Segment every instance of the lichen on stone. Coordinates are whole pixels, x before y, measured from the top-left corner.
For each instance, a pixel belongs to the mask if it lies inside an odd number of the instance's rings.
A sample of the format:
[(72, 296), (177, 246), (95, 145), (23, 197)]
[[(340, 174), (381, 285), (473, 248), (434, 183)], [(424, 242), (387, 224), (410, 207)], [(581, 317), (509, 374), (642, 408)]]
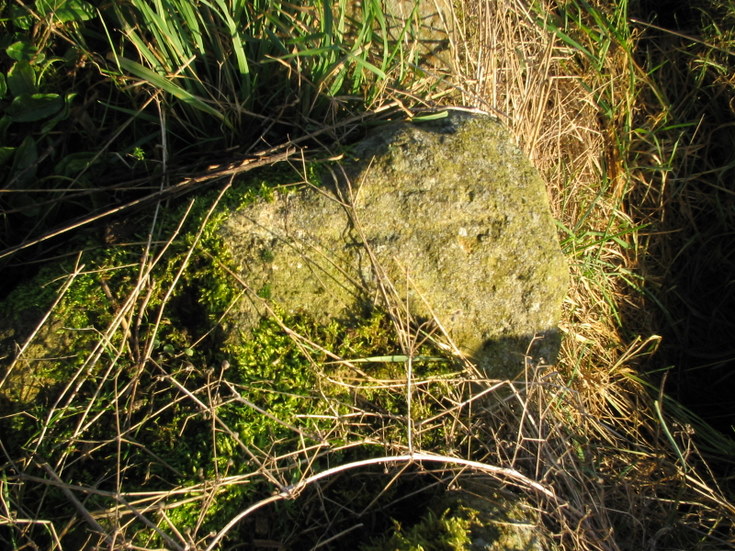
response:
[[(243, 279), (255, 292), (267, 288), (267, 299), (288, 313), (304, 313), (318, 320), (350, 318), (367, 306), (401, 307), (418, 323), (430, 322), (439, 336), (444, 329), (448, 339), (492, 377), (509, 377), (519, 372), (529, 345), (537, 335), (546, 337), (532, 353), (553, 361), (556, 344), (554, 336), (567, 283), (566, 266), (558, 245), (543, 183), (533, 167), (511, 140), (503, 126), (492, 118), (452, 111), (445, 119), (420, 124), (400, 123), (381, 128), (351, 148), (352, 159), (330, 168), (317, 186), (307, 186), (298, 193), (277, 194), (274, 201), (256, 203), (230, 217), (222, 231), (240, 266)], [(247, 302), (240, 313), (243, 327), (251, 326), (266, 313), (253, 302)]]

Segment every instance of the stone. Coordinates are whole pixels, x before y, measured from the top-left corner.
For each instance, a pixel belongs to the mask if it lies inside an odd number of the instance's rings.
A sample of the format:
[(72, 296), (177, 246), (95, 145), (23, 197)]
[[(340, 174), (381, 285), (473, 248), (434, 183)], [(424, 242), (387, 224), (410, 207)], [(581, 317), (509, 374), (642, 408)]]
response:
[(454, 483), (457, 488), (447, 491), (441, 499), (441, 506), (454, 512), (456, 517), (473, 519), (470, 526), (471, 544), (468, 548), (472, 551), (542, 551), (553, 548), (549, 545), (550, 539), (537, 512), (530, 503), (508, 491), (502, 491), (494, 487), (490, 481), (477, 477), (465, 477)]
[[(375, 539), (372, 545), (365, 547), (370, 551), (394, 551), (398, 549), (466, 549), (470, 551), (542, 551), (554, 549), (552, 541), (537, 512), (530, 503), (508, 491), (501, 490), (489, 480), (482, 477), (461, 476), (453, 480), (451, 489), (447, 489), (443, 494), (431, 497), (427, 502), (428, 507), (423, 511), (416, 511), (416, 518), (410, 523), (396, 523), (391, 533)], [(450, 540), (447, 525), (463, 528), (464, 536), (455, 532)]]
[[(454, 348), (471, 357), (489, 377), (512, 377), (520, 371), (531, 343), (531, 356), (553, 362), (558, 348), (557, 326), (567, 285), (567, 269), (561, 253), (542, 180), (499, 122), (492, 118), (451, 110), (445, 118), (419, 123), (394, 123), (377, 129), (347, 151), (351, 158), (327, 171), (320, 185), (308, 185), (296, 192), (277, 192), (271, 201), (260, 201), (232, 214), (220, 230), (240, 266), (241, 278), (250, 288), (285, 313), (309, 315), (318, 321), (350, 319), (375, 303), (383, 307), (403, 306), (418, 323), (428, 322), (442, 328)], [(254, 300), (244, 302), (239, 316), (244, 329), (251, 327), (267, 312)]]

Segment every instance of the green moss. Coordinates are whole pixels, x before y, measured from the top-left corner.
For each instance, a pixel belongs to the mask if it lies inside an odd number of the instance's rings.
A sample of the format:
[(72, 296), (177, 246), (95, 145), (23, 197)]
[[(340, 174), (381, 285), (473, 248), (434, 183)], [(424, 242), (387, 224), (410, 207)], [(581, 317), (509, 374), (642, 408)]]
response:
[[(526, 507), (522, 501), (477, 480), (466, 479), (466, 486), (437, 496), (420, 516), (408, 522), (394, 522), (392, 530), (361, 547), (361, 551), (452, 551), (472, 549), (487, 551), (541, 551), (541, 531), (536, 527), (537, 521), (531, 509)], [(458, 485), (464, 486), (459, 479)]]
[(453, 515), (448, 508), (438, 516), (430, 510), (416, 523), (407, 528), (396, 522), (389, 538), (379, 538), (370, 544), (361, 546), (361, 551), (462, 551), (468, 548), (471, 541), (469, 537), (469, 530), (472, 522), (471, 518), (463, 518)]
[[(385, 313), (368, 309), (340, 319), (318, 320), (303, 313), (279, 311), (281, 319), (265, 318), (244, 330), (230, 308), (244, 299), (231, 249), (223, 240), (219, 228), (232, 212), (269, 194), (270, 187), (256, 179), (244, 188), (228, 191), (205, 227), (201, 227), (216, 194), (197, 199), (181, 232), (139, 288), (142, 245), (119, 246), (89, 250), (81, 257), (86, 270), (76, 277), (27, 352), (19, 377), (3, 387), (3, 432), (13, 431), (9, 454), (17, 459), (33, 449), (52, 464), (64, 465), (63, 480), (67, 484), (93, 485), (100, 490), (116, 491), (117, 470), (123, 468), (123, 490), (155, 493), (190, 487), (188, 494), (176, 494), (165, 513), (179, 531), (215, 532), (242, 509), (273, 492), (273, 481), (258, 475), (265, 460), (284, 485), (335, 464), (386, 453), (382, 446), (363, 444), (367, 441), (405, 442), (406, 397), (403, 388), (380, 383), (405, 381), (405, 363), (379, 358), (402, 353), (394, 325)], [(6, 344), (25, 335), (51, 305), (70, 265), (46, 268), (43, 278), (54, 283), (38, 294), (39, 278), (17, 288), (0, 307), (9, 313)], [(358, 488), (345, 479), (333, 487), (340, 502), (363, 502), (366, 508), (384, 484), (375, 480)], [(304, 520), (298, 504), (283, 505), (283, 515), (269, 521), (278, 538)], [(452, 362), (414, 362), (415, 376), (439, 375), (454, 370)], [(417, 396), (412, 411), (415, 419), (437, 412), (441, 405), (422, 396)], [(180, 222), (184, 207), (167, 211), (160, 233), (162, 243)], [(210, 501), (199, 490), (224, 477), (242, 477), (247, 483), (222, 485)], [(138, 543), (165, 545), (165, 541), (140, 524)], [(417, 444), (445, 444), (441, 429), (416, 437)], [(96, 495), (87, 505), (104, 509), (114, 506), (114, 500)], [(61, 494), (44, 503), (64, 511), (65, 497)], [(439, 351), (423, 344), (416, 354), (439, 357)], [(130, 299), (135, 308), (119, 323), (121, 309)], [(367, 380), (346, 363), (333, 361), (335, 357), (354, 361)], [(322, 450), (305, 462), (304, 447)], [(43, 487), (27, 492), (42, 502)], [(320, 168), (316, 164), (306, 170), (313, 176)], [(149, 258), (155, 257), (162, 245), (156, 245)], [(439, 380), (435, 392), (444, 393)]]

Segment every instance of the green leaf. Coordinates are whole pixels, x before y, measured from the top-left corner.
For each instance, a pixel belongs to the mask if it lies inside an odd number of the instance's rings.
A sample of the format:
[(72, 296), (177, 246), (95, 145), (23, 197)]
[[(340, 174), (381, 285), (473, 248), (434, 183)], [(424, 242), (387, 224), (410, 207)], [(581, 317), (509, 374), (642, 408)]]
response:
[(220, 120), (226, 123), (224, 115), (197, 97), (182, 88), (167, 78), (131, 60), (119, 56), (118, 60), (121, 68), (136, 77), (147, 82), (154, 87), (162, 90), (170, 94), (183, 102)]
[(44, 16), (49, 15), (53, 15), (54, 19), (59, 22), (79, 22), (89, 20), (95, 16), (95, 9), (90, 3), (83, 0), (36, 0), (36, 8), (38, 12)]
[(55, 173), (67, 177), (74, 178), (82, 172), (87, 170), (97, 155), (95, 152), (81, 152), (70, 154), (64, 157), (54, 168)]
[(13, 155), (16, 149), (15, 147), (0, 147), (0, 166), (4, 165)]
[(373, 64), (362, 58), (348, 53), (348, 57), (355, 62), (355, 64), (368, 71), (373, 73), (384, 81), (387, 77), (386, 73), (381, 69)]
[(35, 141), (32, 137), (27, 136), (16, 150), (11, 171), (11, 181), (16, 189), (22, 189), (35, 178), (38, 155), (37, 146)]
[(50, 119), (45, 122), (41, 129), (41, 133), (44, 134), (51, 132), (58, 122), (65, 120), (68, 118), (71, 112), (71, 107), (73, 100), (77, 94), (76, 92), (69, 92), (63, 99), (63, 108)]
[(29, 13), (29, 11), (26, 7), (22, 7), (15, 3), (10, 3), (10, 14), (9, 18), (12, 22), (14, 26), (22, 30), (29, 30), (33, 24), (33, 19)]
[(7, 84), (6, 79), (4, 74), (0, 73), (0, 99), (4, 98), (7, 92)]
[(25, 94), (33, 94), (37, 92), (36, 81), (36, 76), (34, 71), (30, 64), (26, 61), (17, 61), (7, 73), (7, 83), (11, 93), (15, 96), (19, 96)]
[(7, 116), (8, 114), (13, 122), (31, 122), (45, 119), (54, 115), (60, 111), (64, 106), (64, 100), (57, 94), (24, 94), (15, 97), (10, 105), (6, 110)]
[(17, 41), (6, 48), (6, 52), (9, 57), (17, 61), (29, 61), (34, 57), (37, 52), (37, 48), (27, 41)]
[(3, 143), (7, 141), (7, 129), (12, 123), (11, 118), (4, 114), (0, 118), (0, 143)]

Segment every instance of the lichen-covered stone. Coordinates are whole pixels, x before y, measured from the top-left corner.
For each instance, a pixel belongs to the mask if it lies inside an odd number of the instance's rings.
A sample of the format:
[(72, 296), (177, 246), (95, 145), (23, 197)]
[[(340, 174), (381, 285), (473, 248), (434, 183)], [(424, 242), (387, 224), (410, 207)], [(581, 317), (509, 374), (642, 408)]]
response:
[[(523, 356), (535, 335), (546, 335), (534, 352), (550, 360), (555, 353), (554, 333), (567, 283), (566, 267), (558, 245), (543, 183), (530, 163), (511, 141), (505, 129), (492, 118), (455, 112), (435, 122), (394, 124), (377, 130), (350, 150), (355, 159), (333, 168), (333, 176), (321, 186), (276, 195), (275, 201), (260, 202), (232, 215), (222, 230), (241, 266), (243, 279), (251, 288), (288, 312), (302, 312), (317, 319), (348, 318), (359, 313), (363, 306), (383, 299), (387, 281), (395, 291), (394, 300), (404, 305), (417, 321), (437, 321), (460, 350), (473, 357), (489, 376), (513, 376), (523, 364)], [(243, 307), (242, 318), (245, 326), (254, 324), (264, 312), (253, 302)]]

